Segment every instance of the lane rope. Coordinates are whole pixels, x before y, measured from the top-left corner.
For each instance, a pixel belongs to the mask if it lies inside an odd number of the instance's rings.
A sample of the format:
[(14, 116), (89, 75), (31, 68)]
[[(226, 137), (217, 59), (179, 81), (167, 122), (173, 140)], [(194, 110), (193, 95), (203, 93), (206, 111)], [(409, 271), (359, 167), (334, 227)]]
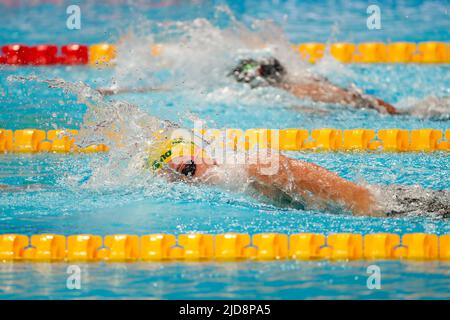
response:
[[(402, 42), (384, 43), (380, 42), (354, 43), (334, 43), (330, 44), (318, 43), (302, 43), (291, 47), (299, 53), (300, 58), (314, 64), (326, 56), (330, 56), (343, 63), (405, 63), (428, 64), (450, 64), (450, 43), (446, 42), (429, 41), (420, 43)], [(9, 44), (1, 47), (0, 64), (17, 65), (90, 65), (94, 66), (114, 64), (117, 50), (116, 45), (104, 43), (90, 45), (76, 44), (69, 44), (61, 46), (46, 44), (28, 46), (24, 44)], [(149, 55), (158, 56), (164, 53), (164, 45), (158, 44), (149, 45)]]
[(102, 236), (85, 234), (67, 236), (52, 234), (27, 235), (7, 234), (0, 235), (0, 261), (153, 261), (176, 260), (275, 260), (288, 259), (311, 260), (319, 259), (340, 260), (402, 259), (421, 260), (450, 260), (450, 234), (441, 235), (421, 233), (412, 233), (403, 235), (382, 233), (364, 235), (356, 233), (338, 233), (326, 235), (311, 233), (300, 233), (291, 235), (276, 233), (262, 233), (253, 235), (237, 233), (229, 233), (213, 235), (192, 233), (175, 236), (170, 234), (153, 234), (140, 236), (120, 234)]
[[(263, 148), (268, 147), (283, 151), (336, 151), (345, 152), (349, 151), (410, 152), (423, 152), (450, 151), (450, 130), (424, 129), (407, 130), (403, 129), (381, 129), (377, 131), (370, 129), (358, 129), (344, 130), (328, 128), (310, 130), (302, 129), (249, 129), (245, 131), (238, 129), (222, 129), (194, 130), (208, 141), (217, 142), (221, 145), (236, 150), (249, 150), (256, 147)], [(0, 129), (0, 153), (35, 153), (42, 152), (65, 153), (73, 153), (80, 152), (84, 153), (105, 152), (109, 150), (108, 146), (101, 144), (84, 147), (77, 146), (76, 142), (77, 130), (67, 129), (51, 130), (47, 131), (35, 129), (12, 130)]]

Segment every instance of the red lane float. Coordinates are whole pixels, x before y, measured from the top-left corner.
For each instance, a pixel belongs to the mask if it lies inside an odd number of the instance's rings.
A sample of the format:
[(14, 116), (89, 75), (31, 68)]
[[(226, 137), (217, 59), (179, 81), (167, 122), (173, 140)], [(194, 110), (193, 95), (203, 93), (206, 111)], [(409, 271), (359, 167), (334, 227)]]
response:
[(44, 45), (27, 46), (19, 44), (10, 44), (2, 47), (3, 56), (0, 59), (0, 63), (12, 65), (51, 65), (60, 63), (67, 65), (88, 64), (88, 46), (77, 44), (70, 44), (61, 47), (62, 56), (58, 57), (58, 46), (54, 45)]
[(61, 47), (62, 52), (61, 63), (64, 64), (72, 65), (77, 64), (87, 64), (88, 62), (88, 48), (86, 45), (74, 44), (69, 44)]
[(11, 44), (2, 47), (2, 51), (4, 60), (4, 63), (14, 65), (23, 65), (28, 63), (28, 59), (29, 47), (26, 46), (21, 44)]
[(27, 63), (34, 65), (50, 65), (55, 64), (59, 62), (57, 55), (58, 51), (58, 47), (55, 45), (36, 45), (29, 48), (28, 58)]

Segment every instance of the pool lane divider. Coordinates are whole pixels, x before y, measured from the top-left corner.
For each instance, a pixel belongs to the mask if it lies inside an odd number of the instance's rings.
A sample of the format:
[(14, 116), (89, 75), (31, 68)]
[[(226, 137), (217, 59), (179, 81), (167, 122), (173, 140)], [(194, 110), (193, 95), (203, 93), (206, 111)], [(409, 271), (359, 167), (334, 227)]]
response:
[(103, 144), (92, 145), (84, 147), (80, 147), (75, 144), (75, 137), (78, 133), (78, 130), (65, 129), (59, 130), (51, 130), (47, 131), (34, 129), (30, 129), (16, 130), (16, 131), (0, 129), (0, 152), (7, 153), (33, 153), (42, 152), (65, 153), (73, 153), (77, 152), (82, 153), (92, 153), (105, 152), (109, 150), (107, 146)]
[[(256, 147), (278, 149), (282, 151), (338, 151), (342, 152), (355, 151), (392, 152), (423, 152), (450, 151), (450, 130), (422, 129), (407, 130), (401, 129), (381, 129), (377, 131), (370, 129), (358, 129), (344, 130), (328, 128), (309, 130), (303, 129), (249, 129), (245, 131), (238, 129), (222, 129), (194, 130), (208, 141), (220, 143), (220, 146), (238, 150), (254, 150)], [(0, 153), (36, 153), (40, 152), (63, 153), (90, 153), (105, 152), (109, 150), (108, 146), (101, 144), (82, 147), (77, 146), (76, 142), (77, 130), (64, 129), (44, 131), (36, 129), (10, 130), (0, 129)]]
[(409, 259), (414, 260), (450, 260), (450, 234), (441, 235), (417, 233), (399, 235), (382, 233), (375, 234), (339, 233), (326, 235), (311, 233), (300, 233), (291, 235), (275, 233), (262, 233), (253, 235), (236, 233), (229, 233), (213, 235), (192, 233), (175, 236), (170, 234), (153, 234), (140, 236), (121, 234), (101, 236), (84, 234), (67, 236), (52, 234), (42, 234), (29, 236), (16, 234), (0, 234), (0, 262), (21, 261), (148, 261), (237, 260), (280, 260), (285, 259), (308, 260), (324, 259), (335, 260)]
[(343, 63), (416, 63), (420, 64), (439, 63), (450, 63), (450, 43), (440, 42), (424, 42), (420, 43), (402, 42), (385, 43), (379, 42), (357, 43), (334, 43), (329, 45), (321, 43), (305, 43), (294, 46), (294, 49), (298, 50), (302, 59), (311, 63), (315, 63), (323, 58), (327, 52), (334, 58)]
[[(433, 64), (450, 63), (450, 43), (444, 42), (429, 41), (420, 43), (402, 42), (384, 43), (380, 42), (354, 43), (334, 43), (330, 44), (318, 43), (304, 43), (292, 46), (302, 59), (311, 63), (317, 62), (326, 56), (330, 56), (343, 63), (406, 63)], [(43, 44), (28, 46), (24, 44), (9, 44), (1, 47), (0, 64), (17, 65), (90, 65), (94, 66), (105, 65), (113, 65), (116, 58), (117, 45), (104, 43), (90, 45), (76, 44), (69, 44), (60, 46), (49, 44)], [(164, 45), (158, 44), (153, 44), (148, 47), (148, 54), (157, 57), (164, 53)]]

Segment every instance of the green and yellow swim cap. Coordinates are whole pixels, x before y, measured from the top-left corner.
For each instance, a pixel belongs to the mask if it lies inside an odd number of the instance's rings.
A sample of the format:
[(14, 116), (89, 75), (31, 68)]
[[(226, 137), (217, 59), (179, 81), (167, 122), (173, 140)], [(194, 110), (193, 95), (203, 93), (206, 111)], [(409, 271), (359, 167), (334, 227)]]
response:
[(148, 163), (149, 167), (152, 171), (157, 171), (163, 167), (163, 165), (169, 162), (173, 159), (180, 157), (192, 157), (204, 159), (206, 158), (206, 152), (193, 141), (182, 137), (171, 139), (166, 138), (164, 139), (158, 139), (155, 143), (151, 144), (149, 151)]

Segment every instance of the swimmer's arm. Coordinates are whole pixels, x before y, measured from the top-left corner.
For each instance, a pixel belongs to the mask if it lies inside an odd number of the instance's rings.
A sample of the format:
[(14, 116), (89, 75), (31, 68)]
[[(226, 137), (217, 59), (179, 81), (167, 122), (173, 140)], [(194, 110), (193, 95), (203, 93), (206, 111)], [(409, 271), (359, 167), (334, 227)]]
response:
[(168, 88), (158, 87), (144, 87), (142, 88), (101, 88), (97, 89), (98, 92), (106, 96), (119, 94), (126, 93), (142, 93), (153, 92), (166, 91), (170, 90)]
[(41, 190), (48, 189), (48, 186), (40, 184), (19, 185), (8, 185), (0, 184), (0, 192), (12, 192), (31, 191), (37, 191)]
[(380, 112), (385, 112), (391, 114), (396, 114), (398, 113), (395, 107), (384, 101), (378, 98), (366, 95), (363, 95), (356, 91), (342, 88), (335, 85), (328, 81), (320, 80), (322, 81), (313, 80), (302, 83), (286, 83), (282, 85), (282, 88), (290, 92), (294, 95), (300, 98), (309, 98), (317, 102), (347, 104), (356, 107), (362, 107), (374, 109)]
[(273, 175), (265, 175), (260, 172), (262, 165), (252, 165), (248, 166), (248, 171), (251, 177), (267, 185), (272, 185), (276, 188), (288, 193), (296, 193), (303, 197), (305, 192), (310, 192), (316, 197), (328, 201), (330, 200), (344, 205), (356, 215), (377, 215), (375, 212), (375, 203), (369, 191), (365, 188), (342, 178), (324, 168), (317, 165), (293, 159), (280, 155), (279, 171)]

